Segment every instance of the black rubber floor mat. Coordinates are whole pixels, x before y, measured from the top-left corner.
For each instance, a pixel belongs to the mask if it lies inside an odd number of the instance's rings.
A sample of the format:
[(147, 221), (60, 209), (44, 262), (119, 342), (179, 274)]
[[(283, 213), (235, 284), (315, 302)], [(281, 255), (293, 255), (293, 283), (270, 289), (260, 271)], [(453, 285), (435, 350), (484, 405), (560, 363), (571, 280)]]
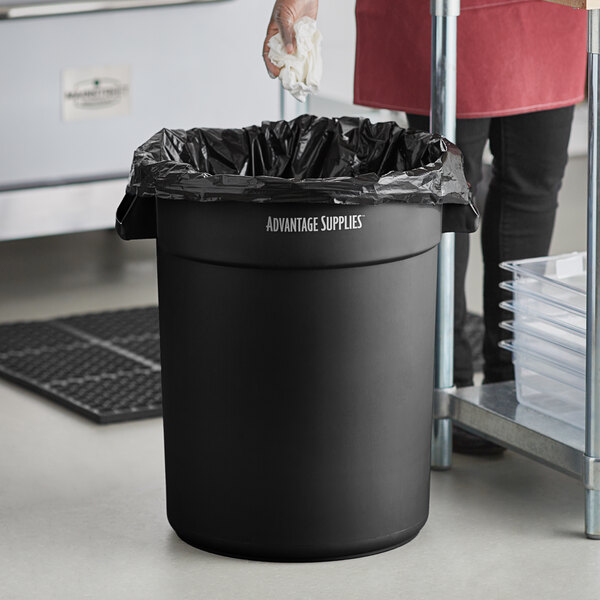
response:
[(146, 307), (133, 309), (103, 312), (80, 315), (57, 319), (55, 323), (68, 328), (74, 328), (80, 332), (102, 340), (110, 340), (151, 335), (159, 336), (158, 311), (157, 307)]
[(84, 381), (68, 382), (56, 382), (48, 387), (50, 392), (83, 409), (94, 411), (105, 422), (123, 421), (126, 414), (128, 418), (141, 418), (151, 416), (157, 416), (162, 415), (160, 373), (143, 371), (117, 376), (113, 378), (89, 379)]
[(51, 320), (14, 323), (0, 325), (0, 376), (37, 392), (99, 423), (111, 423), (162, 415), (160, 376), (160, 361), (157, 307), (140, 308), (89, 314)]
[(51, 324), (53, 322), (26, 322), (24, 323), (14, 323), (1, 325), (0, 346), (0, 354), (11, 352), (25, 351), (30, 350), (40, 350), (62, 346), (67, 346), (74, 343), (81, 342), (81, 339), (74, 335), (65, 331), (59, 329)]
[(158, 337), (144, 338), (143, 339), (131, 337), (123, 340), (114, 340), (113, 344), (119, 348), (157, 364), (160, 364), (160, 346)]

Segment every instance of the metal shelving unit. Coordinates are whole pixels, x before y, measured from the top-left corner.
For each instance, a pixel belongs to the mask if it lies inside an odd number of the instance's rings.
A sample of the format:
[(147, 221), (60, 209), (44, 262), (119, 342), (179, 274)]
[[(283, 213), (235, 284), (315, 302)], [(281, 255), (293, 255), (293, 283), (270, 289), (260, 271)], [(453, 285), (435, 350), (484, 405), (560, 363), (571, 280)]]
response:
[[(453, 422), (492, 441), (497, 442), (560, 471), (581, 479), (585, 489), (585, 532), (588, 538), (600, 539), (600, 266), (600, 188), (599, 184), (600, 152), (600, 0), (547, 0), (588, 11), (588, 92), (589, 114), (588, 168), (587, 306), (586, 433), (567, 424), (521, 406), (517, 401), (514, 383), (510, 382), (456, 390), (453, 386), (452, 370), (453, 318), (453, 279), (454, 245), (453, 234), (444, 234), (440, 249), (438, 276), (438, 304), (436, 334), (436, 390), (434, 398), (434, 421), (432, 443), (432, 469), (449, 469), (451, 465)], [(460, 10), (460, 0), (431, 0), (432, 28), (432, 110), (431, 129), (451, 140), (455, 138), (456, 114), (456, 31)]]

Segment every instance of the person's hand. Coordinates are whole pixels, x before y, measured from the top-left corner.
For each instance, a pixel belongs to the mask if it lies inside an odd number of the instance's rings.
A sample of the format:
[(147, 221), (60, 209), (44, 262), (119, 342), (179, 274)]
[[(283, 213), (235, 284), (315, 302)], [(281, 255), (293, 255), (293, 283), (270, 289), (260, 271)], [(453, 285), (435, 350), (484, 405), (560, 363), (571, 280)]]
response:
[(263, 47), (263, 57), (267, 70), (272, 78), (278, 77), (281, 69), (274, 65), (268, 58), (269, 50), (268, 41), (276, 34), (280, 32), (288, 54), (295, 52), (296, 48), (294, 31), (293, 27), (296, 21), (303, 17), (307, 16), (316, 20), (318, 9), (318, 0), (276, 0), (268, 27)]

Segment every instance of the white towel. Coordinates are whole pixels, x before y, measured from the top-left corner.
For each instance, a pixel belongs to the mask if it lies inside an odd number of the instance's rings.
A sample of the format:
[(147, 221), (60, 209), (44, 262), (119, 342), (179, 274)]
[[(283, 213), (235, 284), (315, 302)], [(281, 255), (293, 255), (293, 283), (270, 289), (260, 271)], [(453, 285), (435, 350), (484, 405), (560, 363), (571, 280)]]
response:
[(318, 93), (322, 74), (322, 67), (321, 44), (322, 36), (317, 28), (316, 21), (308, 17), (303, 17), (294, 24), (297, 51), (293, 54), (287, 54), (280, 32), (269, 40), (269, 58), (273, 64), (281, 69), (279, 77), (284, 88), (290, 92), (297, 100), (304, 102), (308, 94)]

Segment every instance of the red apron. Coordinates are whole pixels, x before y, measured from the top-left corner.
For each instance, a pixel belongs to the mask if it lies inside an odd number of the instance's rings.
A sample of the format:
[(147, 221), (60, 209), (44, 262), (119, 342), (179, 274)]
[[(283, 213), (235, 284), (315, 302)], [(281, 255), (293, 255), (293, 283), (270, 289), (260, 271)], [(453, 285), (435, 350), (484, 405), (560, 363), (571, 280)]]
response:
[[(510, 115), (561, 107), (579, 103), (584, 97), (586, 62), (586, 11), (573, 9), (539, 0), (463, 0), (458, 21), (458, 64), (457, 115), (460, 119)], [(430, 68), (431, 20), (428, 0), (356, 0), (357, 42), (355, 76), (355, 104), (427, 115), (430, 109)]]

